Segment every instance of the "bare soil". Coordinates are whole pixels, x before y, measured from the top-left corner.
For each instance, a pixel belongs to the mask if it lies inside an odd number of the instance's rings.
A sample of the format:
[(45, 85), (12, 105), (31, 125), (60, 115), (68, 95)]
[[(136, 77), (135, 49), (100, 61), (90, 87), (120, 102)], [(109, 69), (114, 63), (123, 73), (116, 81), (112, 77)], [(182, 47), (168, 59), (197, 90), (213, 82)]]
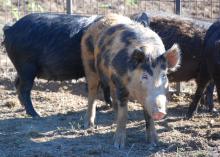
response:
[[(129, 113), (127, 125), (127, 139), (125, 149), (118, 150), (113, 147), (113, 137), (116, 126), (114, 122), (115, 113), (109, 107), (108, 109), (102, 99), (101, 92), (97, 100), (97, 110), (96, 127), (92, 129), (83, 129), (83, 118), (86, 110), (87, 100), (87, 95), (84, 78), (78, 81), (52, 82), (48, 82), (44, 80), (37, 80), (32, 91), (32, 98), (36, 111), (41, 114), (41, 118), (34, 118), (28, 117), (25, 113), (24, 107), (19, 104), (13, 82), (15, 74), (13, 68), (9, 68), (6, 72), (3, 66), (0, 69), (0, 157), (47, 157), (98, 156), (104, 157), (119, 156), (123, 157), (146, 156), (195, 156), (199, 157), (206, 156), (220, 156), (220, 117), (207, 113), (206, 109), (201, 108), (198, 114), (191, 120), (184, 119), (187, 108), (191, 100), (192, 94), (195, 89), (194, 81), (183, 85), (184, 93), (181, 93), (178, 97), (175, 93), (171, 94), (168, 106), (168, 114), (165, 119), (156, 123), (156, 127), (160, 138), (160, 146), (154, 147), (147, 144), (145, 138), (145, 123), (142, 109), (140, 104), (133, 102), (128, 102)], [(215, 99), (215, 106), (220, 112), (220, 107)], [(8, 65), (10, 67), (10, 62), (5, 61)], [(1, 58), (1, 61), (5, 60)]]
[[(164, 120), (156, 122), (156, 126), (160, 140), (160, 145), (156, 147), (152, 147), (146, 143), (145, 136), (145, 123), (142, 109), (140, 104), (133, 102), (129, 102), (128, 107), (129, 109), (127, 127), (127, 137), (125, 149), (118, 150), (113, 147), (113, 138), (116, 127), (114, 122), (115, 113), (109, 108), (107, 108), (102, 98), (101, 92), (97, 100), (97, 110), (96, 127), (92, 129), (83, 129), (83, 118), (86, 110), (87, 100), (87, 95), (84, 78), (78, 81), (52, 82), (48, 82), (44, 80), (36, 80), (35, 85), (32, 91), (32, 98), (34, 107), (41, 116), (41, 118), (32, 118), (26, 115), (24, 108), (18, 101), (13, 81), (15, 76), (15, 72), (6, 54), (3, 54), (0, 48), (0, 157), (73, 157), (77, 156), (94, 157), (98, 156), (105, 157), (131, 157), (154, 156), (158, 157), (163, 156), (172, 157), (181, 156), (194, 156), (198, 157), (215, 156), (220, 156), (220, 117), (213, 114), (208, 113), (207, 109), (201, 108), (192, 120), (185, 120), (185, 115), (195, 89), (195, 85), (193, 81), (183, 84), (184, 92), (179, 95), (171, 94), (168, 106), (168, 115)], [(119, 11), (132, 14), (136, 10), (149, 8), (153, 9), (158, 7), (162, 10), (174, 7), (168, 1), (166, 6), (160, 5), (155, 2), (153, 8), (151, 4), (141, 4), (124, 9), (121, 2), (114, 8), (111, 4), (102, 6), (100, 2), (91, 4), (92, 1), (83, 0), (78, 2), (74, 1), (75, 5), (73, 9), (75, 9), (80, 13), (94, 14), (105, 12), (108, 7), (111, 13)], [(210, 13), (209, 8), (203, 11), (205, 4), (199, 6), (203, 7), (197, 10), (194, 6), (187, 10), (188, 4), (183, 4), (183, 12), (193, 12), (193, 14), (204, 14), (205, 17), (210, 17)], [(4, 4), (2, 11), (0, 8), (0, 28), (14, 16), (9, 12), (3, 9), (9, 10)], [(49, 8), (53, 11), (53, 7), (57, 7), (56, 11), (62, 11), (64, 4), (52, 4), (51, 0), (49, 5), (44, 4), (43, 7)], [(214, 17), (218, 16), (219, 3), (216, 3), (212, 10)], [(215, 93), (215, 106), (219, 112), (220, 107), (216, 100), (217, 98)], [(2, 39), (2, 33), (0, 30), (0, 39)], [(208, 5), (211, 1), (204, 1)], [(98, 7), (99, 12), (93, 8)], [(120, 1), (111, 0), (116, 3)], [(21, 16), (26, 13), (21, 12)]]

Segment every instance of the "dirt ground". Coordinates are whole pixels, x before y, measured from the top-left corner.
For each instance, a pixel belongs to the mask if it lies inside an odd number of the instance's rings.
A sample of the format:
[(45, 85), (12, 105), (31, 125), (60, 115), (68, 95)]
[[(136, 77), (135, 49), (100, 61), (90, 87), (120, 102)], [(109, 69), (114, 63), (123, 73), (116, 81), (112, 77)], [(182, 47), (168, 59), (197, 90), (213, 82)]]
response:
[[(13, 82), (15, 74), (14, 70), (8, 64), (7, 71), (5, 70), (6, 66), (0, 68), (0, 157), (62, 157), (89, 156), (94, 157), (98, 156), (105, 157), (118, 157), (167, 156), (195, 156), (199, 157), (212, 156), (220, 156), (220, 117), (207, 113), (205, 109), (201, 109), (197, 115), (191, 120), (183, 120), (196, 85), (192, 82), (183, 85), (185, 93), (181, 93), (180, 96), (172, 94), (168, 106), (168, 114), (165, 119), (156, 123), (156, 127), (160, 138), (160, 145), (156, 147), (152, 147), (147, 144), (145, 138), (145, 123), (141, 105), (137, 103), (129, 102), (129, 113), (127, 127), (127, 139), (125, 149), (118, 150), (113, 147), (113, 137), (116, 127), (114, 123), (114, 112), (110, 109), (106, 109), (105, 103), (103, 102), (101, 92), (97, 102), (97, 110), (96, 127), (93, 129), (83, 129), (83, 118), (85, 113), (87, 101), (85, 83), (83, 79), (77, 81), (55, 82), (48, 82), (44, 80), (37, 80), (32, 91), (32, 98), (35, 108), (42, 117), (34, 119), (26, 115), (24, 109), (18, 101)], [(215, 101), (215, 106), (220, 112), (220, 105)], [(1, 58), (2, 63), (5, 60)], [(5, 63), (10, 64), (6, 60)]]
[[(15, 73), (5, 54), (2, 54), (0, 48), (0, 157), (94, 157), (140, 157), (144, 156), (167, 157), (188, 157), (192, 156), (199, 157), (216, 157), (220, 156), (220, 117), (213, 114), (207, 113), (206, 109), (201, 108), (192, 120), (185, 120), (184, 118), (194, 90), (196, 85), (192, 82), (183, 84), (184, 92), (179, 95), (171, 94), (170, 100), (168, 106), (168, 115), (164, 120), (156, 122), (156, 126), (160, 140), (160, 145), (156, 147), (152, 147), (146, 143), (145, 136), (145, 122), (141, 105), (137, 103), (129, 102), (129, 113), (127, 125), (127, 137), (125, 149), (118, 150), (113, 147), (113, 138), (116, 127), (114, 121), (115, 114), (111, 109), (107, 108), (102, 99), (101, 92), (96, 102), (97, 104), (97, 110), (96, 127), (92, 129), (83, 129), (83, 118), (86, 110), (87, 100), (87, 95), (84, 80), (60, 82), (48, 82), (44, 80), (36, 80), (35, 85), (32, 91), (32, 98), (34, 107), (41, 116), (41, 118), (32, 118), (26, 115), (24, 109), (18, 101), (13, 81), (15, 76)], [(0, 18), (0, 28), (5, 22), (4, 13)], [(220, 106), (216, 100), (217, 98), (215, 93), (215, 107), (220, 112)], [(83, 4), (83, 9), (87, 6)]]

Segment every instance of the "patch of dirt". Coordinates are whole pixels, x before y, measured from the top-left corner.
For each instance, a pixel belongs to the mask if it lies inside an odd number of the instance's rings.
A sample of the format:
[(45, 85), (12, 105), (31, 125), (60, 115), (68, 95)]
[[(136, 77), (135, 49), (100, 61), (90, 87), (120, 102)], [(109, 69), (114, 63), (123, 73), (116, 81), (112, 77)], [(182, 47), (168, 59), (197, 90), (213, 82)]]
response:
[[(118, 150), (113, 147), (113, 138), (116, 127), (114, 122), (115, 118), (115, 113), (110, 109), (106, 109), (105, 104), (102, 99), (101, 92), (97, 100), (97, 110), (96, 127), (93, 129), (83, 129), (83, 118), (85, 114), (87, 101), (87, 94), (84, 80), (60, 82), (48, 82), (44, 80), (36, 80), (32, 95), (34, 107), (41, 116), (41, 118), (32, 118), (26, 115), (24, 108), (18, 101), (13, 81), (14, 80), (15, 72), (6, 54), (2, 53), (3, 49), (0, 45), (0, 157), (76, 157), (80, 156), (89, 157), (99, 156), (104, 157), (110, 157), (115, 156), (120, 157), (165, 156), (170, 157), (183, 156), (188, 157), (193, 156), (197, 157), (216, 156), (220, 156), (220, 117), (209, 113), (203, 107), (195, 117), (191, 120), (185, 120), (185, 116), (195, 88), (193, 81), (184, 84), (184, 92), (179, 95), (174, 94), (170, 94), (170, 101), (168, 105), (168, 114), (165, 120), (156, 122), (156, 126), (160, 140), (160, 145), (156, 147), (152, 147), (146, 143), (145, 136), (145, 123), (142, 109), (140, 104), (129, 102), (129, 107), (127, 129), (127, 134), (126, 147), (122, 150)], [(158, 9), (167, 11), (173, 9), (173, 2), (169, 2), (166, 6), (151, 2), (145, 1), (139, 3), (146, 3), (123, 8), (123, 3), (113, 0), (113, 3), (117, 4), (115, 8), (111, 4), (103, 6), (101, 1), (95, 5), (91, 5), (91, 1), (81, 1), (74, 5), (73, 9), (79, 13), (93, 14), (107, 12), (116, 12), (119, 10), (124, 13), (130, 13), (148, 9), (158, 10)], [(196, 6), (188, 7), (186, 3), (183, 6), (183, 14), (187, 12), (194, 16), (209, 18), (211, 13), (209, 8), (204, 11), (204, 6), (208, 6), (211, 3), (207, 1), (205, 5), (199, 5), (201, 9), (197, 12)], [(6, 8), (3, 4), (3, 9), (0, 5), (0, 28), (13, 19), (14, 13), (9, 11), (11, 7)], [(58, 5), (49, 3), (42, 6), (50, 10), (42, 10), (45, 11), (65, 12), (63, 3)], [(214, 19), (219, 13), (219, 2), (215, 6), (212, 10)], [(215, 107), (220, 112), (220, 107), (216, 100), (216, 93), (215, 96)], [(27, 13), (26, 9), (21, 7), (21, 16)], [(0, 43), (2, 39), (2, 31), (0, 31)], [(39, 4), (46, 2), (45, 0), (41, 0)], [(108, 2), (103, 1), (104, 4)]]
[[(32, 156), (37, 157), (78, 156), (120, 156), (122, 157), (135, 156), (209, 156), (220, 155), (220, 118), (206, 112), (206, 110), (202, 110), (191, 120), (185, 120), (184, 117), (191, 99), (191, 94), (184, 93), (179, 96), (172, 94), (168, 107), (168, 114), (165, 120), (157, 122), (156, 125), (160, 139), (160, 145), (157, 147), (152, 147), (146, 143), (145, 136), (145, 123), (142, 109), (140, 104), (129, 102), (129, 113), (127, 127), (127, 136), (126, 147), (122, 150), (118, 150), (113, 147), (113, 138), (116, 127), (114, 122), (115, 113), (110, 109), (106, 109), (105, 104), (102, 99), (101, 92), (97, 101), (97, 110), (96, 127), (93, 129), (83, 129), (83, 118), (85, 113), (87, 101), (85, 83), (83, 79), (77, 81), (55, 82), (48, 82), (44, 80), (37, 80), (32, 91), (32, 99), (35, 108), (42, 118), (31, 118), (26, 115), (24, 109), (18, 101), (13, 83), (11, 75), (1, 75), (0, 80), (0, 153), (2, 157), (11, 157), (16, 156), (27, 157)], [(220, 107), (215, 100), (216, 109), (220, 111)], [(193, 88), (190, 82), (190, 88)], [(186, 89), (187, 84), (184, 84)]]

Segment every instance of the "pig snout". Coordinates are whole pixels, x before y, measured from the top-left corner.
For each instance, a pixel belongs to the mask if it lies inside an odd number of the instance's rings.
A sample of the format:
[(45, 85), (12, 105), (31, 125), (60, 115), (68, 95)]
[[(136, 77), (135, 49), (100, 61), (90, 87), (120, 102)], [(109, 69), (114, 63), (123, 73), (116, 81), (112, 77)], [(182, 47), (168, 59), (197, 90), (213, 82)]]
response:
[(163, 119), (163, 118), (166, 114), (166, 104), (167, 100), (165, 95), (159, 95), (154, 99), (156, 100), (151, 103), (152, 104), (151, 108), (152, 107), (151, 111), (151, 115), (154, 121), (155, 120), (159, 120)]
[(152, 115), (153, 120), (157, 120), (155, 121), (163, 119), (163, 117), (167, 114), (165, 114), (161, 112), (160, 112), (153, 113), (153, 117)]

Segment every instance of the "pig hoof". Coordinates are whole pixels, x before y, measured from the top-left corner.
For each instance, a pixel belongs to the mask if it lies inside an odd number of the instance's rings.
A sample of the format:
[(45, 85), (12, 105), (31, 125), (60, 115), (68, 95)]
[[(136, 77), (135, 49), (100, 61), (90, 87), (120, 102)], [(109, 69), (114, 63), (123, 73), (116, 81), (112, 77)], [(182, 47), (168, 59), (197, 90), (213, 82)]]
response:
[(215, 108), (214, 107), (211, 111), (211, 112), (216, 113), (218, 113), (217, 109)]
[(189, 120), (193, 118), (191, 117), (186, 115), (183, 119), (184, 120)]
[(35, 117), (40, 117), (38, 113), (37, 115), (37, 112), (26, 112), (27, 115), (29, 115), (34, 118)]
[(186, 120), (188, 120), (192, 118), (193, 117), (193, 113), (189, 112), (188, 112), (186, 116)]
[(152, 149), (153, 148), (158, 146), (158, 143), (152, 142), (153, 143), (149, 143), (149, 145)]
[(121, 144), (118, 140), (117, 143), (115, 140), (114, 145), (114, 147), (118, 149), (123, 149), (124, 147), (124, 143), (122, 141)]
[(213, 109), (211, 112), (213, 116), (219, 116), (220, 115), (218, 111), (214, 108)]
[(158, 144), (158, 140), (156, 139), (147, 139), (147, 143), (149, 143), (149, 145), (153, 146), (157, 146)]
[(189, 120), (193, 118), (193, 115), (187, 115), (186, 119)]
[(148, 131), (147, 138), (147, 143), (148, 143), (153, 146), (156, 146), (157, 145), (159, 140), (158, 139), (157, 133), (154, 131), (150, 131), (149, 133)]
[(158, 146), (158, 139), (156, 138), (152, 139), (154, 138), (149, 138), (148, 137), (147, 142), (150, 148), (153, 148)]
[(85, 129), (89, 128), (93, 128), (94, 127), (94, 123), (90, 122), (87, 120), (86, 119), (84, 123), (84, 127)]
[(115, 134), (114, 141), (114, 147), (118, 149), (123, 149), (125, 145), (125, 135), (121, 133), (117, 134)]

